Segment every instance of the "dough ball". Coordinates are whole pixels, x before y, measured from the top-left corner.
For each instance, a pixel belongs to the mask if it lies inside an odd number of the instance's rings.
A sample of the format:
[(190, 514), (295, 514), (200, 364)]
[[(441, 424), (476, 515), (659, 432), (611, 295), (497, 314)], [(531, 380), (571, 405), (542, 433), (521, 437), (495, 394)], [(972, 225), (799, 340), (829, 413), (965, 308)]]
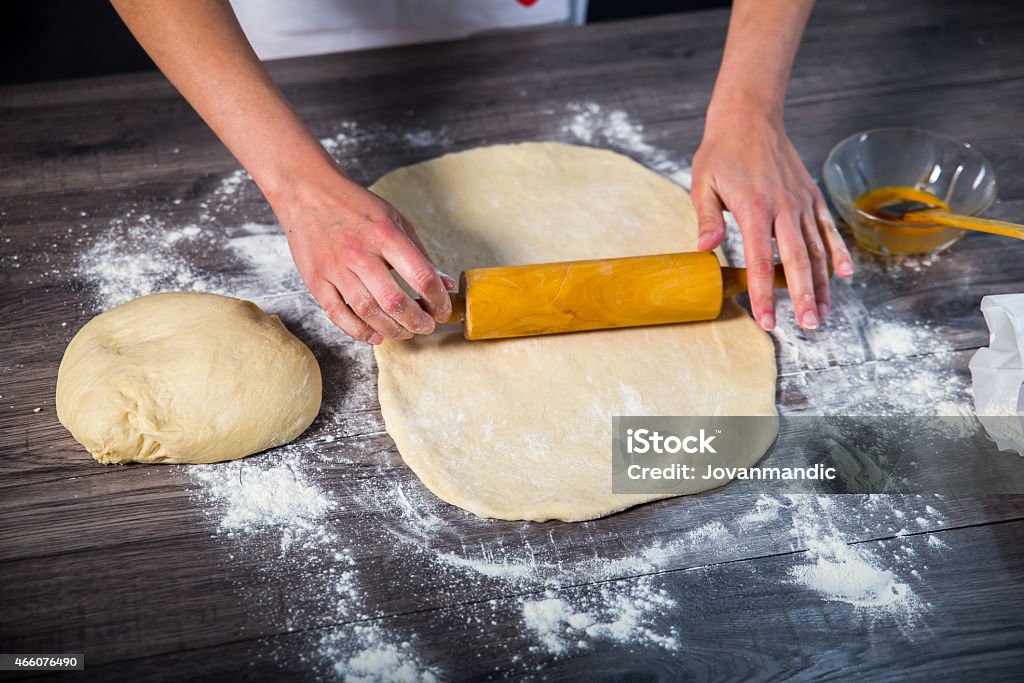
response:
[(207, 463), (236, 459), (292, 441), (308, 427), (319, 412), (322, 390), (320, 369), (311, 351), (285, 328), (277, 317), (267, 315), (251, 302), (208, 293), (174, 292), (148, 295), (109, 310), (88, 322), (69, 343), (58, 372), (56, 403), (58, 419), (97, 460), (106, 463)]

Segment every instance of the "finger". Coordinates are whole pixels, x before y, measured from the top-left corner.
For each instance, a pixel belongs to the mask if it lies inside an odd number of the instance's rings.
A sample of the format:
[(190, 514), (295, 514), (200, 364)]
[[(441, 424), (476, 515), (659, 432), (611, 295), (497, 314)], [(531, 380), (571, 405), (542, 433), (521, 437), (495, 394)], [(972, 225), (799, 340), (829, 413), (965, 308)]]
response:
[(330, 320), (352, 338), (356, 340), (374, 345), (379, 344), (383, 341), (383, 336), (360, 319), (344, 301), (334, 284), (325, 280), (321, 280), (314, 295)]
[(743, 239), (744, 257), (747, 270), (748, 290), (753, 315), (764, 330), (769, 331), (775, 328), (774, 291), (774, 262), (771, 238), (771, 220), (769, 215), (762, 211), (745, 211), (736, 216)]
[(703, 182), (694, 192), (692, 196), (698, 219), (698, 236), (697, 249), (703, 251), (712, 250), (720, 245), (726, 234), (726, 225), (723, 214), (725, 208), (717, 193), (709, 183)]
[[(433, 264), (432, 260), (429, 253), (419, 237), (417, 232), (411, 222), (402, 215), (398, 214), (399, 221), (402, 228), (419, 251)], [(453, 277), (437, 268), (435, 264), (434, 269), (440, 277), (445, 288), (451, 290), (457, 286), (457, 280)]]
[(358, 274), (351, 271), (339, 275), (337, 289), (341, 293), (343, 300), (358, 318), (368, 325), (385, 338), (408, 339), (413, 336), (411, 332), (382, 310), (376, 298), (371, 293)]
[(823, 198), (819, 196), (815, 201), (815, 215), (820, 233), (829, 252), (836, 273), (842, 277), (850, 277), (854, 272), (852, 258), (830, 212)]
[(425, 246), (420, 239), (416, 230), (412, 223), (402, 214), (398, 212), (397, 217), (398, 223), (417, 249), (430, 261), (430, 256)]
[[(428, 334), (434, 331), (435, 321), (420, 305), (401, 288), (384, 262), (378, 259), (365, 263), (361, 268), (357, 265), (354, 270), (383, 312), (410, 333), (421, 334)], [(431, 267), (430, 272), (439, 287), (442, 285)], [(411, 243), (406, 240), (409, 248), (415, 250)]]
[(775, 226), (775, 235), (781, 259), (785, 270), (786, 278), (798, 323), (805, 329), (815, 330), (820, 322), (816, 308), (811, 262), (800, 224), (800, 218), (791, 214), (782, 214), (776, 217)]
[[(408, 239), (392, 239), (385, 245), (382, 254), (390, 265), (421, 298), (421, 304), (414, 304), (421, 312), (425, 309), (433, 319), (439, 322), (447, 321), (451, 316), (451, 305), (446, 286), (442, 281), (440, 273), (421, 250), (422, 244), (418, 248), (410, 235)], [(407, 318), (412, 324), (418, 316), (408, 313)], [(401, 322), (407, 322), (399, 317), (395, 318)], [(410, 326), (409, 330), (418, 331)], [(434, 328), (431, 323), (430, 332)]]
[(801, 216), (801, 225), (806, 246), (811, 265), (813, 288), (819, 322), (823, 322), (830, 314), (830, 297), (828, 257), (813, 211), (809, 208)]

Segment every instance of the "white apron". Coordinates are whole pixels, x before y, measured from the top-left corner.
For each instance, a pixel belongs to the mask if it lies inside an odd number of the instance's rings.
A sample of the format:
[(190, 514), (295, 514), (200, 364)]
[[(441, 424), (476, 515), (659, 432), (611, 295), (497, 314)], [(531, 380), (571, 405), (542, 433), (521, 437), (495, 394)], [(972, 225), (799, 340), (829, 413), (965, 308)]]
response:
[(260, 59), (267, 60), (403, 44), (429, 42), (464, 37), (478, 32), (506, 28), (562, 24), (582, 25), (586, 12), (586, 0), (456, 0), (230, 0), (246, 35)]

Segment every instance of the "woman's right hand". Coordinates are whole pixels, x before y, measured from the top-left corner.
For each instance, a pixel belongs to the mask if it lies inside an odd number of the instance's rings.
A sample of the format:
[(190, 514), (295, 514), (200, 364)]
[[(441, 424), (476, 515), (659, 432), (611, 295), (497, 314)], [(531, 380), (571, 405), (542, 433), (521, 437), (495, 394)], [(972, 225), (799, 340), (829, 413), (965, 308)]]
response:
[[(143, 0), (113, 0), (115, 8), (142, 46), (251, 175), (272, 206), (287, 235), (293, 258), (308, 288), (332, 320), (351, 337), (377, 345), (386, 337), (402, 339), (433, 331), (435, 322), (449, 319), (451, 308), (445, 286), (454, 287), (454, 281), (436, 271), (411, 225), (394, 207), (349, 179), (302, 122), (249, 45), (229, 3), (223, 0), (197, 0), (187, 3), (156, 3)], [(391, 267), (421, 296), (420, 304), (404, 292), (390, 272)]]
[[(436, 322), (449, 319), (452, 310), (445, 286), (454, 287), (454, 280), (436, 271), (411, 225), (394, 207), (349, 179), (302, 122), (249, 45), (229, 3), (223, 0), (197, 0), (187, 3), (155, 3), (142, 0), (113, 0), (115, 8), (142, 46), (251, 175), (269, 201), (285, 231), (294, 260), (309, 290), (335, 324), (355, 339), (378, 345), (385, 338), (408, 339), (415, 333), (430, 333)], [(389, 270), (393, 268), (420, 297), (418, 303), (401, 288)]]
[[(349, 179), (336, 165), (329, 164), (286, 184), (284, 192), (268, 193), (268, 198), (286, 234), (294, 261), (307, 287), (333, 322), (353, 339), (377, 345), (385, 338), (407, 339), (416, 334), (430, 334), (436, 323), (449, 320), (451, 305), (447, 290), (455, 286), (454, 279), (438, 271), (430, 260), (411, 223), (386, 201)], [(392, 275), (391, 268), (421, 297), (418, 301), (409, 296)]]

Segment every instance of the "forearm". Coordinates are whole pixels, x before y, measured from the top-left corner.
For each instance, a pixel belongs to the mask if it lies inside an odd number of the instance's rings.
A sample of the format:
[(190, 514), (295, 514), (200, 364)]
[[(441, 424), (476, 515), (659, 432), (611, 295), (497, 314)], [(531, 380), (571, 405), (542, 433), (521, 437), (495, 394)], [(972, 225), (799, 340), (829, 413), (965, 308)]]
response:
[[(438, 271), (430, 261), (411, 223), (387, 202), (348, 179), (293, 110), (253, 52), (227, 0), (112, 0), (114, 7), (152, 59), (250, 173), (271, 204), (288, 239), (291, 252), (305, 283), (331, 320), (352, 337), (375, 345), (385, 338), (408, 339), (415, 333), (431, 333), (435, 323), (449, 319), (452, 305), (445, 289), (456, 283)], [(392, 269), (420, 295), (417, 301), (399, 287), (392, 273)]]
[(113, 5), (133, 34), (157, 65), (253, 177), (268, 198), (280, 193), (297, 177), (332, 162), (276, 86), (250, 46), (227, 0), (175, 0), (171, 2), (155, 2), (143, 0), (112, 0)]
[(781, 126), (784, 100), (792, 66), (802, 33), (813, 4), (813, 0), (735, 0), (730, 20), (724, 55), (708, 111), (708, 124), (713, 125), (744, 117), (755, 116), (766, 118), (772, 123)]

